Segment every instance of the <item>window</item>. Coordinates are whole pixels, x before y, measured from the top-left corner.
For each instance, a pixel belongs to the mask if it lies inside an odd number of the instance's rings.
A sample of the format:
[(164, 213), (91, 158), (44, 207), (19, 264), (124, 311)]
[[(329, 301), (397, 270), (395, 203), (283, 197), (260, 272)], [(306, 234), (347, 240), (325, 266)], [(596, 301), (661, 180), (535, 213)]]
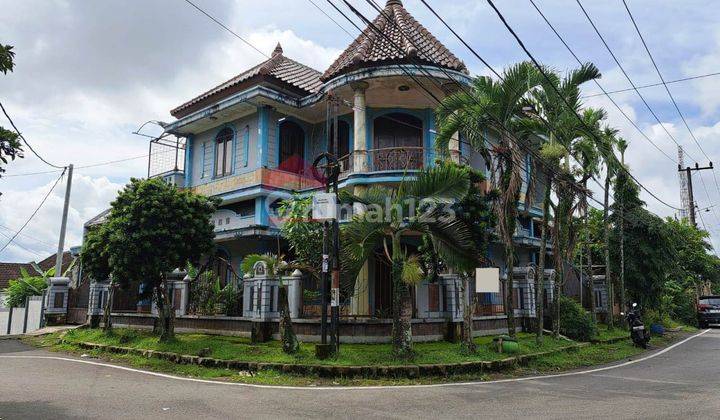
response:
[(218, 133), (215, 139), (216, 143), (215, 145), (216, 149), (215, 158), (215, 176), (219, 177), (228, 175), (232, 173), (232, 158), (233, 152), (232, 143), (234, 135), (233, 130), (228, 127), (226, 127)]
[(525, 306), (525, 288), (521, 288), (516, 289), (518, 290), (518, 298), (519, 302), (518, 305), (518, 309), (526, 309)]
[(280, 136), (278, 168), (284, 171), (296, 173), (302, 173), (304, 165), (304, 154), (305, 136), (302, 127), (298, 124), (292, 121), (283, 121), (280, 126)]
[(602, 291), (600, 290), (595, 290), (595, 307), (599, 309), (602, 308), (604, 308), (604, 304), (603, 300)]
[(423, 152), (423, 127), (421, 119), (402, 113), (391, 113), (376, 118), (374, 122), (374, 138), (371, 158), (373, 165), (373, 170), (379, 171), (386, 170), (395, 170), (418, 169), (422, 168), (424, 159)]

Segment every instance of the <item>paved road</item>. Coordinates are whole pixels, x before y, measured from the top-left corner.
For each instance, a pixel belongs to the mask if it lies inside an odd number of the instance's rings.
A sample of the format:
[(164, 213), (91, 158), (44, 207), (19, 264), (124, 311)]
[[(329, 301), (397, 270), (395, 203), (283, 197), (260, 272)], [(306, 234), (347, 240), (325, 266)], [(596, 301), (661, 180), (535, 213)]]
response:
[(465, 417), (516, 418), (520, 416), (534, 418), (720, 418), (720, 330), (711, 330), (652, 358), (608, 369), (568, 375), (495, 383), (429, 387), (372, 389), (279, 389), (207, 383), (176, 379), (99, 365), (55, 359), (62, 356), (31, 348), (13, 340), (0, 340), (0, 419), (27, 418), (275, 418), (337, 417), (346, 418), (451, 418)]

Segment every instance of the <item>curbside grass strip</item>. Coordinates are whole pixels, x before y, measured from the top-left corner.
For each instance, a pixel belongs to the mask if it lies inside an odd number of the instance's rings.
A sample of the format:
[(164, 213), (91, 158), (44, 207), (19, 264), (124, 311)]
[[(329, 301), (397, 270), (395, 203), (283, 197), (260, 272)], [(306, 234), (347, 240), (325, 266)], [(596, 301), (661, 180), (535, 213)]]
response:
[[(100, 351), (118, 354), (126, 354), (159, 359), (169, 361), (177, 364), (196, 365), (212, 368), (222, 368), (239, 371), (248, 371), (273, 370), (289, 374), (304, 375), (314, 375), (325, 378), (414, 378), (430, 376), (448, 376), (472, 373), (489, 373), (500, 372), (521, 365), (526, 365), (530, 362), (540, 357), (564, 352), (575, 351), (591, 343), (578, 343), (553, 350), (523, 355), (492, 361), (478, 361), (444, 364), (424, 364), (389, 366), (351, 366), (311, 365), (278, 363), (249, 362), (238, 360), (228, 360), (143, 349), (116, 346), (87, 342), (78, 342), (62, 339), (64, 343), (78, 346), (83, 349)], [(604, 340), (603, 343), (615, 341)]]

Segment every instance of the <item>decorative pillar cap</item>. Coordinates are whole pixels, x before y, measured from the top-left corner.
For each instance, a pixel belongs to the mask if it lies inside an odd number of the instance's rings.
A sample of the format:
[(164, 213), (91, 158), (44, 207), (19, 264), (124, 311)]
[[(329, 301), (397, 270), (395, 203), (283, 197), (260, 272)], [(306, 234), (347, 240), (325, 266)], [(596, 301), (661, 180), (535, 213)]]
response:
[(369, 88), (369, 84), (367, 82), (361, 81), (358, 81), (350, 83), (351, 88), (356, 92), (363, 92)]

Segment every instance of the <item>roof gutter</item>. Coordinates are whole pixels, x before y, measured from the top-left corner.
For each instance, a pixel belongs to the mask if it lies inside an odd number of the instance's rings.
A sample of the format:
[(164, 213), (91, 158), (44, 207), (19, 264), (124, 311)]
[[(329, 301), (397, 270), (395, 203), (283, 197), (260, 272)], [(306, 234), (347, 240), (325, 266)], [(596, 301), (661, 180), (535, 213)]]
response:
[(218, 112), (233, 106), (243, 103), (249, 103), (255, 105), (250, 101), (256, 98), (261, 97), (268, 99), (290, 106), (299, 107), (299, 100), (277, 92), (264, 86), (256, 86), (249, 89), (232, 95), (219, 101), (213, 105), (194, 112), (173, 122), (168, 124), (165, 128), (165, 132), (180, 136), (186, 135), (181, 130), (184, 126), (213, 115)]

